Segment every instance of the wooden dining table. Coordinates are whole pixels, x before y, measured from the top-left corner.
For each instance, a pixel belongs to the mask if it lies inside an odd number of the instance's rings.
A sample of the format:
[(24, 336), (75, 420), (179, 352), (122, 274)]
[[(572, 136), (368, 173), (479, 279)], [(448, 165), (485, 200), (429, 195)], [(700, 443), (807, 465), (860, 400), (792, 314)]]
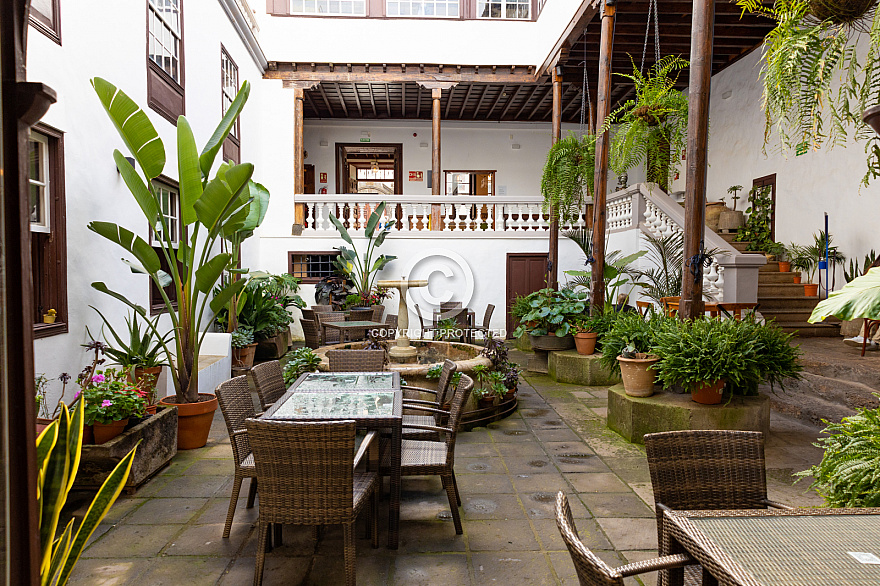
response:
[(354, 420), (360, 430), (391, 430), (390, 455), (391, 462), (388, 549), (397, 549), (399, 540), (400, 499), (401, 487), (402, 403), (402, 394), (399, 372), (317, 373), (307, 373), (300, 376), (280, 398), (259, 419), (289, 421)]
[[(663, 551), (671, 554), (687, 552), (703, 566), (703, 585), (748, 586), (874, 586), (880, 584), (880, 508), (857, 509), (783, 509), (684, 511), (665, 511)], [(667, 570), (669, 586), (682, 586), (685, 569)]]

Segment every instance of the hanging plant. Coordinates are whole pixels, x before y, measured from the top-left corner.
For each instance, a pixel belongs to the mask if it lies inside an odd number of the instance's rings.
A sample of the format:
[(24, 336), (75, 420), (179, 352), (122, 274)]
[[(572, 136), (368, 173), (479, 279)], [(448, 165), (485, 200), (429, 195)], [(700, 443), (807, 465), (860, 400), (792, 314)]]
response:
[[(854, 128), (854, 139), (866, 141), (867, 170), (861, 184), (867, 185), (871, 179), (880, 176), (880, 139), (862, 120), (864, 110), (880, 102), (880, 16), (876, 9), (878, 0), (777, 0), (771, 5), (762, 4), (761, 0), (737, 0), (737, 4), (745, 11), (776, 20), (776, 26), (765, 38), (761, 77), (763, 85), (763, 105), (765, 113), (765, 152), (773, 130), (778, 134), (780, 151), (810, 148), (817, 151), (826, 142), (832, 146), (845, 143)], [(862, 34), (868, 34), (867, 47), (857, 48)]]
[(625, 173), (631, 168), (644, 163), (646, 167), (648, 180), (659, 184), (662, 189), (667, 190), (669, 176), (678, 169), (678, 157), (670, 154), (681, 152), (685, 146), (687, 132), (688, 98), (675, 88), (680, 72), (690, 64), (679, 56), (666, 56), (657, 61), (645, 75), (633, 65), (633, 74), (616, 74), (631, 80), (635, 86), (635, 98), (627, 101), (608, 115), (601, 131), (607, 131), (616, 124), (616, 130), (610, 142), (609, 155), (609, 166), (618, 175)]
[(550, 219), (562, 223), (575, 221), (583, 210), (585, 191), (592, 196), (593, 190), (595, 163), (595, 135), (586, 134), (579, 138), (572, 131), (551, 147), (547, 155), (541, 182), (541, 192), (544, 198), (543, 211), (551, 216)]

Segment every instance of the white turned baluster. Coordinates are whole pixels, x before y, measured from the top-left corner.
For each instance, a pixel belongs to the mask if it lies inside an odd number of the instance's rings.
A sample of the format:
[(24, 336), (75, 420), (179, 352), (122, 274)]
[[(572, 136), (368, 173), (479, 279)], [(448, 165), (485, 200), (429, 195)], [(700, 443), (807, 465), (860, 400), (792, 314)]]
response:
[(441, 215), (444, 219), (444, 231), (453, 231), (455, 227), (454, 206), (453, 204), (441, 204)]

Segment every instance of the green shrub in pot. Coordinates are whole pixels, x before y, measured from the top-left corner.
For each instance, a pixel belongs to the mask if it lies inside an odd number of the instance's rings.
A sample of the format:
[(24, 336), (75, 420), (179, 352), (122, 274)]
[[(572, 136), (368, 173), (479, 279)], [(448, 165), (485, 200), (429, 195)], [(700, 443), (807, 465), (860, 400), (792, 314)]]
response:
[(621, 373), (617, 357), (621, 355), (627, 346), (632, 346), (636, 353), (653, 353), (654, 339), (657, 332), (666, 327), (669, 322), (675, 319), (659, 313), (653, 313), (646, 318), (635, 312), (610, 312), (604, 317), (607, 329), (599, 338), (602, 348), (602, 355), (601, 362), (604, 367), (614, 373)]
[(545, 288), (530, 294), (525, 298), (531, 308), (521, 318), (521, 323), (514, 332), (514, 338), (526, 333), (536, 336), (552, 334), (561, 337), (568, 335), (571, 330), (571, 322), (575, 319), (585, 317), (588, 310), (587, 293), (564, 289), (558, 291), (551, 288)]
[(252, 327), (244, 325), (240, 325), (231, 335), (231, 343), (232, 347), (237, 349), (244, 348), (254, 343), (254, 333)]
[(321, 360), (310, 348), (304, 347), (293, 351), (288, 355), (289, 359), (283, 370), (284, 384), (288, 386), (294, 383), (298, 377), (307, 372), (314, 372), (317, 370)]

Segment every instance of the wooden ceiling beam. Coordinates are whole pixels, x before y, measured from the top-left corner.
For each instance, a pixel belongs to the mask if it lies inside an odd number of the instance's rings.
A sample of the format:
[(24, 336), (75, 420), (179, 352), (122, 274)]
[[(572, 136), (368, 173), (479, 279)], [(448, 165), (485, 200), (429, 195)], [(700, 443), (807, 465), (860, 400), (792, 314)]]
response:
[(462, 106), (459, 112), (458, 118), (462, 119), (466, 110), (474, 85), (475, 84), (468, 84), (468, 87), (466, 93), (462, 102)]
[(390, 95), (389, 84), (385, 83), (384, 86), (385, 93), (386, 109), (387, 115), (390, 119), (392, 116), (391, 106), (390, 99)]
[(421, 105), (422, 93), (422, 86), (418, 85), (417, 86), (417, 101), (416, 118), (420, 118)]
[(401, 104), (401, 113), (403, 118), (406, 118), (406, 91), (407, 83), (405, 82), (401, 84), (401, 91), (402, 95)]
[(528, 95), (524, 100), (521, 106), (513, 117), (514, 121), (518, 119), (529, 104), (536, 93), (541, 86), (536, 84), (532, 87), (531, 91)]
[(478, 115), (488, 91), (489, 91), (490, 85), (486, 84), (484, 87), (477, 104), (474, 109), (472, 119), (476, 119)]
[(552, 92), (552, 86), (548, 85), (530, 113), (528, 117), (528, 121), (532, 119), (539, 109), (548, 95)]
[(359, 95), (357, 84), (352, 84), (354, 95), (360, 118), (363, 118), (363, 110), (361, 101)]
[(503, 110), (502, 111), (499, 119), (503, 120), (507, 114), (507, 113), (514, 103), (520, 91), (523, 86), (516, 86), (515, 90), (508, 100)]
[(503, 96), (506, 90), (507, 86), (503, 85), (496, 98), (493, 102), (485, 118), (490, 118), (494, 110)]
[(323, 84), (319, 84), (318, 89), (324, 103), (331, 117), (335, 117), (335, 112), (329, 100), (324, 87)]
[(374, 117), (378, 118), (378, 113), (371, 82), (368, 84), (368, 89), (371, 106), (374, 114)]
[(380, 64), (372, 67), (368, 64), (359, 66), (354, 64), (351, 69), (336, 67), (331, 67), (329, 63), (304, 64), (288, 62), (272, 62), (264, 75), (265, 79), (279, 79), (291, 81), (327, 81), (361, 83), (398, 83), (406, 81), (416, 82), (479, 83), (507, 83), (512, 84), (535, 83), (535, 67), (531, 65), (466, 66), (416, 65), (405, 66), (388, 64), (384, 67)]
[(456, 88), (457, 87), (453, 87), (448, 90), (447, 97), (443, 118), (444, 119), (449, 119), (449, 113), (453, 100), (453, 98)]
[(345, 100), (341, 91), (338, 83), (334, 83), (337, 95), (344, 113), (346, 117), (349, 117), (349, 112)]
[(309, 90), (304, 92), (305, 98), (309, 105), (315, 114), (316, 117), (322, 117), (312, 97), (312, 92), (313, 91)]

